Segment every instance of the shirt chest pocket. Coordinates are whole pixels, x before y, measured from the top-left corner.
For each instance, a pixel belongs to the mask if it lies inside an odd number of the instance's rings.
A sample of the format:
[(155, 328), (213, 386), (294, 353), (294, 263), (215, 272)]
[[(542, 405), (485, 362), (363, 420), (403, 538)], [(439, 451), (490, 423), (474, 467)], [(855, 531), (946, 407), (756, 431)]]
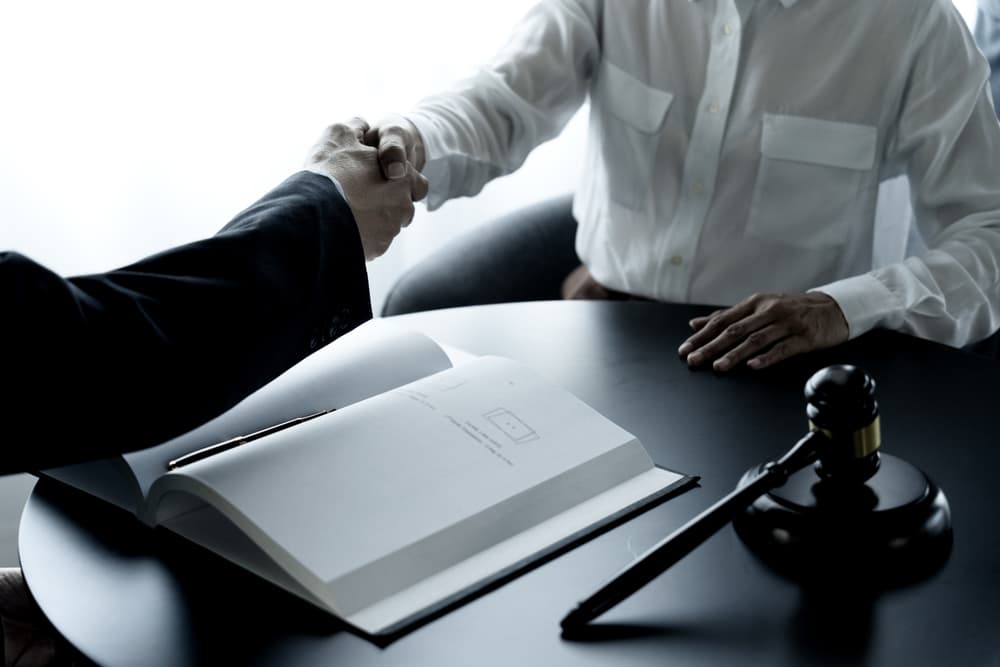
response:
[(615, 65), (602, 60), (592, 93), (592, 121), (599, 126), (599, 148), (605, 168), (610, 198), (621, 205), (634, 209), (642, 208), (649, 194), (660, 131), (673, 99), (671, 93), (649, 86)]
[(871, 126), (783, 115), (764, 114), (760, 162), (752, 196), (746, 231), (748, 237), (811, 248), (840, 245), (845, 242), (851, 224), (863, 224), (871, 197), (869, 191), (877, 181), (874, 170), (877, 146), (877, 129)]

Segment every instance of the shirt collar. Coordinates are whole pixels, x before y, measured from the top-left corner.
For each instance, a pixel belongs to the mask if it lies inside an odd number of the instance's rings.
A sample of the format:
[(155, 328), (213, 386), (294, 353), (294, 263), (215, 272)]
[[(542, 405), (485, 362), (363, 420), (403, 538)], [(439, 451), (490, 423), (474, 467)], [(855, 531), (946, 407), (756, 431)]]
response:
[[(782, 4), (784, 8), (788, 8), (796, 4), (800, 0), (779, 0), (781, 4)], [(689, 0), (689, 2), (694, 2), (698, 0)]]

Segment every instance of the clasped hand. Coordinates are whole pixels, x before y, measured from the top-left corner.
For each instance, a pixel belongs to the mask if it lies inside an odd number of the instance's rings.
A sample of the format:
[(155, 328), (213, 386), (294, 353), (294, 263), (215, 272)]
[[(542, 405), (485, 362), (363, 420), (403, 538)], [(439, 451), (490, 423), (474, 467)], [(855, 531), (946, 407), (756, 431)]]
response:
[(379, 158), (386, 150), (379, 146), (376, 133), (373, 146), (366, 143), (366, 134), (371, 132), (370, 126), (362, 119), (356, 118), (346, 123), (337, 123), (327, 128), (309, 153), (304, 169), (333, 178), (338, 182), (357, 222), (366, 259), (371, 260), (384, 254), (393, 240), (413, 219), (415, 202), (424, 198), (429, 190), (427, 181), (413, 161), (396, 159), (390, 166), (391, 175), (382, 168)]
[(693, 368), (711, 363), (714, 370), (722, 372), (728, 371), (742, 363), (755, 370), (764, 368), (795, 355), (836, 345), (848, 340), (849, 328), (840, 307), (833, 298), (821, 291), (801, 294), (780, 295), (776, 294), (754, 295), (732, 307), (719, 310), (707, 316), (696, 318), (689, 323), (694, 332), (680, 347), (677, 352)]

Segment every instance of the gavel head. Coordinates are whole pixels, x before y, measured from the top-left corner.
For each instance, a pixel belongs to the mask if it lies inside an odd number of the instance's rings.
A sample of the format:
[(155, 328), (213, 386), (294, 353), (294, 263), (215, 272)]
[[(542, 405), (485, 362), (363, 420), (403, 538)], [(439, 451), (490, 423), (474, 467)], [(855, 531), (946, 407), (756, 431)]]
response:
[(815, 469), (818, 475), (831, 483), (864, 483), (880, 469), (879, 449), (881, 442), (878, 405), (874, 397), (875, 381), (861, 369), (850, 365), (828, 366), (816, 373), (806, 382), (805, 391), (810, 430), (823, 434), (827, 441), (820, 447)]

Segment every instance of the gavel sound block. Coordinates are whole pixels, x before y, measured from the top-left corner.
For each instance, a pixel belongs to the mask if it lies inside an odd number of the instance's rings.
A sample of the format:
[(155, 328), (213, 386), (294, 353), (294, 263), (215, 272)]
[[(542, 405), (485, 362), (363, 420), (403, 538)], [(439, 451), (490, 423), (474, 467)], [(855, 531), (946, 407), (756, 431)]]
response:
[[(811, 433), (816, 435), (816, 462), (790, 474), (784, 483), (765, 492), (732, 519), (738, 535), (759, 559), (780, 574), (805, 582), (842, 581), (888, 588), (908, 584), (932, 574), (946, 562), (952, 546), (951, 512), (943, 491), (925, 473), (900, 458), (880, 452), (881, 440), (878, 406), (874, 396), (875, 382), (861, 369), (850, 366), (832, 366), (815, 373), (806, 384), (805, 392)], [(738, 485), (743, 488), (764, 473), (766, 464), (749, 469)]]

